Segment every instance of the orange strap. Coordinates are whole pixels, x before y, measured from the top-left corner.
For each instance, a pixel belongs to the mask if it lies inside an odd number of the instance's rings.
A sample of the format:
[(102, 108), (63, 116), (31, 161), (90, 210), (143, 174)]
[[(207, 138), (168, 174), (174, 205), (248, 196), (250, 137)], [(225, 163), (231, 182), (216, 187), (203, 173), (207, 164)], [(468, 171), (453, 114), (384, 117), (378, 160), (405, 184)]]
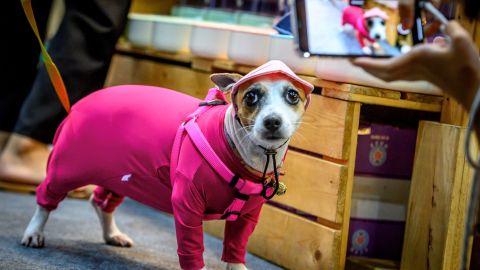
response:
[(53, 62), (50, 56), (44, 46), (39, 34), (34, 15), (31, 3), (31, 0), (21, 0), (22, 6), (29, 23), (36, 36), (38, 41), (41, 48), (41, 53), (43, 61), (51, 81), (59, 99), (67, 113), (70, 111), (70, 103), (68, 95), (62, 78), (56, 66)]

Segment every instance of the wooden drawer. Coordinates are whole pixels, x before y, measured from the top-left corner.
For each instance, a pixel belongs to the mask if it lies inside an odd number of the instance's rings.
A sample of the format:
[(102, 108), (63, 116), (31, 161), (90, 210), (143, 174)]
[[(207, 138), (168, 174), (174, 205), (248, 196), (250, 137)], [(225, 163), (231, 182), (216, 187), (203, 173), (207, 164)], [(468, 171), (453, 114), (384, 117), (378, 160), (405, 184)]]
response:
[(290, 150), (286, 158), (284, 166), (285, 174), (280, 180), (287, 185), (287, 193), (283, 196), (274, 196), (275, 201), (313, 215), (336, 223), (342, 223), (345, 205), (347, 173), (347, 167), (343, 165), (321, 159)]
[(149, 60), (139, 59), (132, 57), (118, 54), (113, 57), (106, 82), (106, 86), (126, 84), (137, 84), (157, 86), (172, 89), (199, 98), (204, 98), (209, 89), (214, 86), (213, 82), (209, 79), (209, 73), (194, 70), (187, 67), (157, 62)]
[[(264, 205), (261, 214), (260, 220), (248, 243), (248, 250), (252, 253), (274, 262), (288, 269), (339, 269), (341, 253), (340, 250), (341, 238), (340, 231), (333, 229), (327, 227), (292, 214), (269, 205)], [(209, 221), (204, 223), (204, 227), (205, 231), (218, 237), (223, 239), (223, 233), (224, 221)]]
[(348, 160), (350, 152), (350, 146), (349, 142), (351, 135), (353, 120), (354, 103), (322, 96), (318, 95), (312, 95), (312, 99), (304, 117), (303, 122), (289, 145), (307, 151), (341, 160)]

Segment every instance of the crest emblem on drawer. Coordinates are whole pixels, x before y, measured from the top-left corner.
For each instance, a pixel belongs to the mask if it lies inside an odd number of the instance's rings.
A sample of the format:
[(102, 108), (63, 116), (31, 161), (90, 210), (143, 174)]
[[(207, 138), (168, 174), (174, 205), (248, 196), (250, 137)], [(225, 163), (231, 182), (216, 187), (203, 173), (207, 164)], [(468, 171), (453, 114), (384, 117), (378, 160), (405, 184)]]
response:
[(371, 149), (369, 154), (369, 158), (370, 164), (377, 167), (383, 165), (385, 162), (387, 158), (387, 152), (388, 144), (387, 144), (383, 141), (375, 141), (370, 145)]

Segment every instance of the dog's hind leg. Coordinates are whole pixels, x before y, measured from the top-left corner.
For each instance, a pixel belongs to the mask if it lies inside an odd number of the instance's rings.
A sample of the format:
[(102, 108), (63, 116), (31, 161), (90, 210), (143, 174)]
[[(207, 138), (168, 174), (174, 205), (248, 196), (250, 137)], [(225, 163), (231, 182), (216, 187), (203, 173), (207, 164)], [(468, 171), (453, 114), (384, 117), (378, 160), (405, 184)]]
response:
[(25, 231), (22, 239), (21, 244), (28, 247), (40, 248), (44, 246), (44, 242), (45, 238), (43, 233), (44, 227), (48, 219), (49, 215), (49, 211), (38, 204), (33, 216)]
[(21, 244), (28, 247), (34, 247), (39, 248), (44, 246), (45, 239), (43, 231), (51, 211), (57, 208), (58, 204), (65, 198), (68, 192), (83, 185), (82, 182), (72, 181), (60, 181), (52, 176), (54, 174), (48, 174), (47, 178), (36, 188), (37, 207), (33, 216), (24, 233)]
[(97, 187), (91, 197), (90, 202), (98, 216), (102, 229), (104, 239), (107, 244), (115, 246), (126, 247), (131, 247), (133, 243), (129, 236), (121, 232), (118, 228), (115, 221), (114, 216), (114, 211), (117, 206), (120, 205), (124, 198), (124, 197), (108, 190), (102, 187)]

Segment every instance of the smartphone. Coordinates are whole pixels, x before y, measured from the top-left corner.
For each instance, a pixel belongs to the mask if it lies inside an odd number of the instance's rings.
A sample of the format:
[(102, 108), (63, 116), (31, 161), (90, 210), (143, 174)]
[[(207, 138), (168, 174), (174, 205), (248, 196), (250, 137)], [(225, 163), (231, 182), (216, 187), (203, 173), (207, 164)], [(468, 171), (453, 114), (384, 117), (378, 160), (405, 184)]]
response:
[(339, 57), (357, 57), (361, 56), (376, 57), (393, 57), (408, 52), (415, 44), (424, 42), (424, 36), (420, 8), (416, 6), (414, 25), (411, 29), (404, 30), (400, 23), (400, 19), (398, 11), (398, 1), (394, 0), (295, 0), (291, 24), (299, 49), (304, 56), (313, 55)]

